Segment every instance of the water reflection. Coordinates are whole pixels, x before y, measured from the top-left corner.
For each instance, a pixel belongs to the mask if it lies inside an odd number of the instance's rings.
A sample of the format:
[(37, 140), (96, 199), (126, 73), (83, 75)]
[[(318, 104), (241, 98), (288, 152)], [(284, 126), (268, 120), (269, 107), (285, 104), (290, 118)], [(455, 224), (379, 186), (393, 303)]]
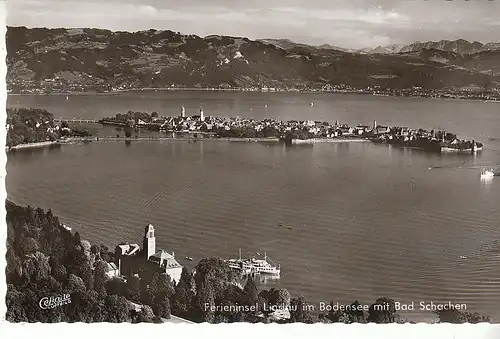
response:
[(492, 184), (493, 180), (494, 177), (485, 177), (481, 176), (480, 178), (481, 184), (485, 186), (486, 187), (490, 186)]
[[(255, 275), (252, 275), (252, 277), (256, 283), (263, 284), (274, 284), (278, 283), (280, 279), (280, 275), (266, 274), (259, 274)], [(244, 286), (248, 278), (249, 277), (245, 275), (241, 277), (240, 282), (243, 286)]]
[(280, 277), (279, 275), (260, 274), (259, 276), (258, 274), (258, 279), (259, 283), (263, 284), (275, 282), (279, 281)]
[(13, 149), (8, 152), (9, 157), (23, 157), (23, 158), (27, 157), (45, 155), (49, 153), (50, 152), (61, 152), (62, 148), (62, 144), (53, 144), (53, 145), (41, 147), (25, 148)]

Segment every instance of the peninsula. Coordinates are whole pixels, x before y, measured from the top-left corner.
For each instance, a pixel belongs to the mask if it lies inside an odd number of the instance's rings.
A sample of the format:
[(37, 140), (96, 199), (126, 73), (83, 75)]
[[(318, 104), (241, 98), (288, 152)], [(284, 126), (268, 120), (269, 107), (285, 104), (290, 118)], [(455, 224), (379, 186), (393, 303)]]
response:
[[(55, 119), (51, 113), (38, 109), (7, 109), (7, 149), (37, 147), (70, 142), (74, 140), (82, 141), (117, 140), (180, 140), (219, 140), (283, 142), (287, 145), (322, 142), (372, 142), (419, 149), (429, 152), (437, 152), (474, 153), (482, 150), (483, 143), (473, 140), (459, 140), (455, 134), (442, 130), (432, 130), (418, 129), (401, 126), (383, 126), (374, 121), (372, 125), (361, 125), (351, 126), (337, 122), (332, 123), (324, 121), (304, 120), (290, 120), (286, 121), (270, 118), (261, 120), (251, 118), (206, 116), (202, 108), (197, 115), (188, 116), (184, 107), (181, 107), (180, 114), (174, 117), (160, 117), (157, 112), (148, 113), (131, 111), (99, 120), (84, 120), (117, 127), (117, 136), (101, 135), (94, 138), (88, 130), (72, 126), (64, 119)], [(151, 136), (141, 137), (132, 134), (141, 129), (164, 132), (164, 136)], [(119, 133), (123, 131), (124, 136)]]
[(403, 126), (383, 126), (374, 121), (372, 126), (364, 125), (349, 126), (336, 121), (332, 123), (324, 121), (304, 120), (290, 120), (286, 121), (269, 118), (261, 120), (251, 118), (235, 117), (222, 117), (206, 116), (201, 108), (198, 115), (188, 116), (184, 107), (181, 107), (179, 116), (173, 117), (160, 117), (157, 112), (150, 113), (129, 111), (125, 114), (118, 113), (113, 117), (101, 119), (99, 123), (109, 125), (124, 126), (126, 137), (131, 137), (133, 130), (146, 129), (166, 132), (173, 138), (185, 135), (192, 135), (194, 139), (203, 138), (228, 138), (259, 141), (281, 141), (290, 145), (304, 143), (346, 141), (369, 141), (397, 146), (420, 149), (430, 152), (441, 152), (474, 153), (482, 150), (483, 144), (474, 140), (459, 140), (455, 134), (442, 130), (437, 131), (411, 128)]

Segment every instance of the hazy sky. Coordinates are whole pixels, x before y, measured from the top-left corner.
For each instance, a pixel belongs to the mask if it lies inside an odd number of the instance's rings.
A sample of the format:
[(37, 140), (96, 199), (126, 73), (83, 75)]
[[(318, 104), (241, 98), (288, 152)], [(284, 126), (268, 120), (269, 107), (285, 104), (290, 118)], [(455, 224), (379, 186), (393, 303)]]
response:
[(476, 40), (484, 42), (500, 40), (500, 1), (476, 0), (396, 0), (189, 0), (7, 0), (8, 15), (7, 20), (8, 25), (34, 27), (91, 27), (133, 31), (153, 28), (165, 29), (203, 36), (214, 34), (245, 36), (251, 39), (262, 38), (288, 38), (295, 41), (313, 44), (329, 44), (352, 48), (371, 47), (396, 43), (410, 43), (417, 40), (421, 41), (462, 38), (472, 41)]

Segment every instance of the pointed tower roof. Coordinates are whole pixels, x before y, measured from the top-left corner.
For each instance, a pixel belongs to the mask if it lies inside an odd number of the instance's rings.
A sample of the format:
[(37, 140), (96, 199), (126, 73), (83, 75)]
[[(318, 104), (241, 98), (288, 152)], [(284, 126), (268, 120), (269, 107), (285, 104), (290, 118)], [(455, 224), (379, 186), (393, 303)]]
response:
[(150, 231), (154, 231), (154, 228), (152, 224), (149, 224), (145, 226), (145, 233), (149, 232)]

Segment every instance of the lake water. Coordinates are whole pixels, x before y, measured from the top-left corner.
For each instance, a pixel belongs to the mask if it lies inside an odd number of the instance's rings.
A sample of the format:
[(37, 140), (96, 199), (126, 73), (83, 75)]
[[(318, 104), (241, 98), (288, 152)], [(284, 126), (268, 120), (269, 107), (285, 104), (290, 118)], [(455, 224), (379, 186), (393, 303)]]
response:
[[(402, 302), (465, 302), (469, 310), (489, 315), (497, 323), (500, 318), (500, 178), (485, 182), (478, 178), (481, 168), (500, 164), (500, 104), (480, 102), (325, 94), (166, 92), (139, 92), (105, 95), (41, 96), (9, 96), (8, 107), (38, 107), (47, 109), (57, 117), (103, 117), (130, 110), (156, 111), (161, 115), (177, 115), (182, 104), (189, 114), (195, 114), (202, 105), (206, 115), (291, 119), (312, 119), (371, 125), (374, 119), (380, 124), (428, 128), (445, 128), (463, 138), (481, 140), (485, 145), (484, 151), (476, 156), (438, 155), (368, 143), (318, 144), (285, 148), (282, 144), (236, 143), (222, 141), (184, 142), (101, 142), (83, 145), (64, 145), (59, 148), (18, 151), (8, 154), (7, 196), (17, 203), (50, 208), (84, 238), (113, 247), (121, 241), (141, 243), (143, 228), (148, 222), (155, 226), (158, 246), (174, 252), (180, 263), (191, 268), (198, 259), (209, 256), (236, 257), (239, 247), (246, 256), (265, 252), (282, 267), (281, 279), (265, 284), (288, 288), (292, 295), (303, 294), (316, 308), (320, 301), (346, 304), (356, 300), (369, 305), (378, 297), (386, 296)], [(434, 318), (430, 312), (401, 312), (402, 317), (424, 321)], [(112, 128), (93, 125), (97, 134), (117, 134)], [(194, 257), (194, 263), (183, 260), (185, 256)]]

